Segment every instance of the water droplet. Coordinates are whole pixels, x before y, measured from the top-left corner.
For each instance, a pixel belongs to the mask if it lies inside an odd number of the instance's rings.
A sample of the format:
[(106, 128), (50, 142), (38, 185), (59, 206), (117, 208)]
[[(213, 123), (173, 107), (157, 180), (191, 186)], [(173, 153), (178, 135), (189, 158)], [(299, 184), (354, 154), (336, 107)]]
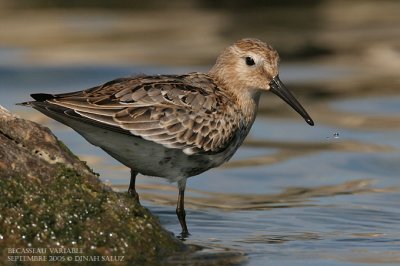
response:
[(90, 249), (93, 249), (91, 250), (96, 249), (96, 247), (92, 245), (91, 247), (90, 245)]
[(337, 132), (336, 131), (333, 135), (334, 138), (338, 139), (339, 137), (339, 133)]
[(3, 235), (0, 234), (0, 240), (3, 240)]
[(100, 235), (103, 235), (103, 232), (100, 232)]
[(60, 246), (60, 242), (56, 242), (56, 245), (59, 246)]
[(76, 244), (76, 241), (72, 241), (71, 244), (74, 245)]
[(32, 243), (28, 243), (28, 247), (31, 247), (32, 245)]
[(110, 233), (109, 236), (112, 237), (113, 235), (113, 233)]
[(23, 234), (22, 239), (25, 239), (27, 237), (24, 235)]

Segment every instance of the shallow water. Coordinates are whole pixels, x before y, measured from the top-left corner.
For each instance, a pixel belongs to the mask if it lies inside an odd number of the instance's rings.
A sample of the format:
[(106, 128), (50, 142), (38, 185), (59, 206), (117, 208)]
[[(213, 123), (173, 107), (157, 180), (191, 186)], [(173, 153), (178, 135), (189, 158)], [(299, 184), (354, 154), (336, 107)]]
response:
[[(318, 102), (308, 99), (305, 107), (315, 119), (316, 127), (310, 127), (299, 117), (286, 114), (284, 105), (282, 116), (266, 112), (260, 113), (247, 140), (228, 164), (189, 179), (186, 200), (187, 221), (191, 235), (185, 242), (209, 248), (208, 252), (228, 251), (243, 255), (247, 265), (265, 265), (265, 262), (282, 265), (321, 265), (400, 264), (400, 190), (399, 173), (400, 144), (399, 140), (400, 126), (395, 123), (400, 115), (400, 95), (388, 97), (372, 97), (329, 100), (321, 107)], [(49, 126), (61, 140), (100, 174), (102, 179), (121, 192), (126, 191), (129, 180), (129, 171), (102, 151), (92, 146), (72, 130), (46, 118), (35, 111), (12, 105), (29, 99), (28, 94), (34, 92), (65, 92), (92, 86), (116, 77), (139, 73), (184, 73), (185, 69), (142, 67), (124, 67), (12, 68), (2, 67), (0, 71), (1, 105), (26, 117)], [(139, 176), (137, 186), (142, 203), (158, 216), (165, 227), (176, 234), (181, 231), (175, 213), (177, 193), (176, 187), (160, 179)], [(305, 79), (314, 78), (316, 66), (282, 65), (288, 81), (295, 83), (298, 68)], [(359, 122), (359, 127), (345, 121), (349, 118)], [(265, 98), (275, 98), (273, 94), (265, 94)], [(377, 127), (376, 118), (384, 125)], [(261, 106), (268, 110), (269, 106)]]

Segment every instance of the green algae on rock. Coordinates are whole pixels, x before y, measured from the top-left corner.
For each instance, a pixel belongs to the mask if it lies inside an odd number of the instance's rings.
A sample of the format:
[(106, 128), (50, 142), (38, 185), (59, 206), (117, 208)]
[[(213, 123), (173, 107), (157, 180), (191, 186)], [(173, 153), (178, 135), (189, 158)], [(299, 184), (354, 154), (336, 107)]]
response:
[[(57, 256), (59, 263), (77, 263), (80, 258), (85, 259), (100, 258), (122, 259), (124, 264), (145, 265), (158, 264), (170, 255), (183, 249), (183, 244), (162, 228), (158, 220), (151, 215), (149, 211), (137, 204), (126, 194), (113, 192), (110, 188), (101, 183), (96, 175), (64, 146), (55, 137), (48, 129), (37, 124), (17, 117), (0, 107), (0, 194), (0, 261), (5, 262), (9, 260), (9, 256), (24, 255), (41, 255), (46, 257), (48, 261), (51, 256)], [(11, 248), (41, 248), (44, 254), (12, 254)], [(73, 254), (55, 253), (50, 248), (74, 248), (80, 252)], [(36, 264), (36, 262), (24, 261), (24, 265)], [(68, 255), (72, 255), (72, 261), (68, 261)]]

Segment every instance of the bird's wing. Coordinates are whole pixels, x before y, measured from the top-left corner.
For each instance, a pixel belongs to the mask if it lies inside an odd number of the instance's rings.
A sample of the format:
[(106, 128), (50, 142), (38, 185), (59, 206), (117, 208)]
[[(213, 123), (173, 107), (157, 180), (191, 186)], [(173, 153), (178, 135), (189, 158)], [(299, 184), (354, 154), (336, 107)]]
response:
[(64, 111), (65, 115), (74, 111), (74, 115), (78, 114), (82, 117), (101, 126), (106, 125), (163, 145), (167, 147), (181, 149), (188, 154), (203, 152), (216, 153), (226, 148), (229, 142), (235, 135), (240, 125), (239, 111), (229, 99), (207, 75), (195, 73), (179, 76), (153, 76), (119, 79), (107, 83), (101, 86), (87, 90), (73, 93), (55, 95), (50, 99), (45, 99), (46, 103), (66, 108), (68, 112)]

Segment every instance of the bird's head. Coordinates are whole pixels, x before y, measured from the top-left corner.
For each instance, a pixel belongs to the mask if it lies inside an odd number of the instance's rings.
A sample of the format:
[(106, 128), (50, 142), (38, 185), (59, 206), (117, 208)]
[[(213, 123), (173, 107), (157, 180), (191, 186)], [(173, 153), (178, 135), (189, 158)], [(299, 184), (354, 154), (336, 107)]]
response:
[(279, 56), (276, 50), (269, 45), (257, 39), (243, 39), (236, 42), (232, 45), (226, 48), (218, 58), (216, 63), (210, 71), (209, 74), (225, 88), (239, 94), (249, 93), (253, 94), (261, 90), (273, 92), (287, 103), (305, 119), (308, 124), (314, 125), (314, 122), (298, 101), (279, 79)]

